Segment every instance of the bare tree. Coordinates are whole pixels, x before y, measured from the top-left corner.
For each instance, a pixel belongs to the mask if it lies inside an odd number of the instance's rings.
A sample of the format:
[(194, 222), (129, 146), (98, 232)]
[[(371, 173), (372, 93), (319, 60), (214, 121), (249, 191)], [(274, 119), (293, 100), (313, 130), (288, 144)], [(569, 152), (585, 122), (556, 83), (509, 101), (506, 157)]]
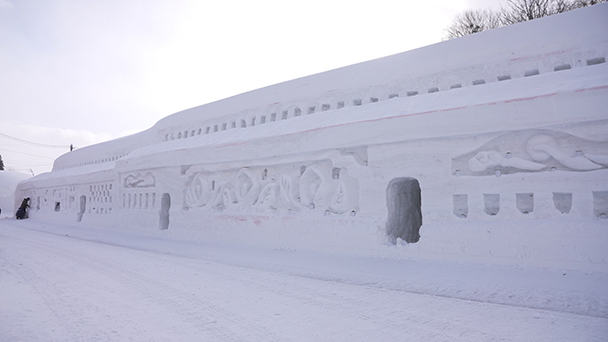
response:
[(573, 3), (573, 9), (575, 9), (590, 6), (600, 3), (607, 2), (608, 0), (574, 0)]
[(468, 10), (457, 15), (450, 26), (445, 31), (446, 34), (444, 40), (451, 39), (487, 30), (501, 26), (500, 19), (496, 13), (488, 10)]
[(487, 10), (468, 10), (457, 15), (450, 26), (445, 31), (444, 40), (451, 39), (499, 27), (536, 19), (564, 12), (583, 7), (591, 6), (608, 0), (506, 0), (506, 6), (495, 12)]
[(540, 18), (564, 12), (573, 9), (572, 2), (567, 0), (507, 0), (507, 7), (500, 10), (500, 18), (503, 25), (508, 25)]

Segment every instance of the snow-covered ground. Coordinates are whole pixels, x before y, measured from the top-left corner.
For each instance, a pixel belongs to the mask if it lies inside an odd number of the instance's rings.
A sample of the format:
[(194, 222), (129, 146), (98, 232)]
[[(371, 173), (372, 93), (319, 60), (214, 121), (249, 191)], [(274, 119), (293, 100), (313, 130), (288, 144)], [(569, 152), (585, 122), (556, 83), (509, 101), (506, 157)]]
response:
[[(333, 253), (272, 249), (180, 239), (169, 231), (123, 232), (91, 227), (50, 224), (34, 220), (0, 219), (0, 341), (553, 341), (606, 341), (608, 334), (608, 273), (573, 271), (564, 269), (399, 259), (359, 253)], [(399, 246), (385, 246), (389, 250)]]

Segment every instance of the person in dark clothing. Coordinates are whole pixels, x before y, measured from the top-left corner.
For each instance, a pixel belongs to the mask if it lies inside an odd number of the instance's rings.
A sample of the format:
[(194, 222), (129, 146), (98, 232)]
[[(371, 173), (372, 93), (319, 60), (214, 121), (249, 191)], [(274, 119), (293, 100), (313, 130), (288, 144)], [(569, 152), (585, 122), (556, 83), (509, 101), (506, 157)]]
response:
[(29, 202), (30, 198), (28, 197), (26, 198), (24, 198), (21, 204), (21, 205), (17, 211), (16, 216), (17, 219), (22, 219), (27, 218), (27, 210), (30, 206), (29, 207)]

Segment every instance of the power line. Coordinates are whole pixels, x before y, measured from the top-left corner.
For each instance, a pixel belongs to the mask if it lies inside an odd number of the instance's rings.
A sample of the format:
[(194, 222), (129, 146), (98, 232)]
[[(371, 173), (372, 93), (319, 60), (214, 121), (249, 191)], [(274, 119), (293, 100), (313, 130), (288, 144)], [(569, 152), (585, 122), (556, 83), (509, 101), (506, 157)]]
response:
[(70, 146), (62, 145), (63, 146), (57, 145), (55, 145), (43, 144), (30, 141), (21, 139), (2, 133), (0, 133), (0, 137), (3, 137), (12, 140), (31, 145), (40, 147), (51, 148), (70, 148)]
[(26, 164), (28, 163), (23, 164), (19, 164), (9, 163), (11, 164), (7, 167), (16, 168), (25, 168), (38, 167), (42, 167), (53, 166), (52, 163), (42, 164)]
[(27, 153), (23, 152), (6, 149), (3, 148), (2, 150), (4, 151), (21, 154), (31, 156), (43, 158), (47, 159), (51, 159), (53, 160), (57, 158), (47, 157), (49, 156), (43, 156), (32, 154)]
[(30, 168), (16, 168), (10, 167), (12, 168), (8, 168), (7, 170), (18, 171), (23, 171), (23, 170), (31, 172), (32, 176), (34, 176), (35, 175), (32, 169)]

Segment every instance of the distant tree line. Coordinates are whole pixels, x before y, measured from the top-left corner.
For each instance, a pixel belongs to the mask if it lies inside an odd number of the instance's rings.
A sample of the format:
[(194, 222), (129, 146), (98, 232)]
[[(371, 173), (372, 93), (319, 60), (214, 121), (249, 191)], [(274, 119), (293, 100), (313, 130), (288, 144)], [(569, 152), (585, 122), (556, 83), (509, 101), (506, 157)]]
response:
[(496, 11), (488, 10), (469, 10), (459, 13), (453, 20), (452, 24), (446, 28), (445, 33), (444, 40), (448, 40), (491, 29), (531, 20), (597, 4), (608, 0), (507, 0), (505, 6)]
[(4, 170), (4, 165), (1, 155), (0, 156), (0, 170)]

